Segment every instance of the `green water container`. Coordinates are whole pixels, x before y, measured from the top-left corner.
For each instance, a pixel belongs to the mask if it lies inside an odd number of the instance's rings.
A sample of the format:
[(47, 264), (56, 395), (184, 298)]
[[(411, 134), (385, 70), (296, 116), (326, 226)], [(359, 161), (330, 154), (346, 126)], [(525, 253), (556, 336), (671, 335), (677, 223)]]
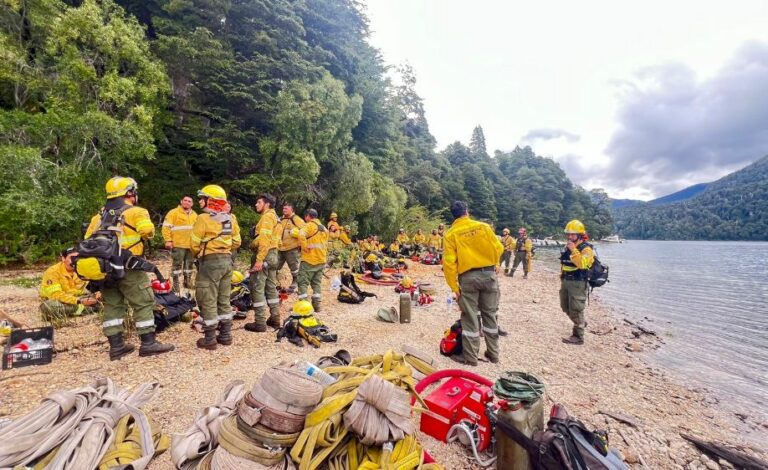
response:
[(407, 323), (411, 323), (411, 298), (410, 294), (406, 293), (400, 293), (400, 309), (399, 320), (401, 324)]
[[(498, 419), (511, 426), (530, 438), (535, 432), (544, 430), (544, 419), (543, 400), (539, 399), (533, 403), (516, 402), (510, 403), (509, 410), (498, 410)], [(496, 442), (497, 455), (496, 466), (497, 470), (529, 470), (533, 468), (527, 451), (501, 430), (497, 426), (496, 433)]]

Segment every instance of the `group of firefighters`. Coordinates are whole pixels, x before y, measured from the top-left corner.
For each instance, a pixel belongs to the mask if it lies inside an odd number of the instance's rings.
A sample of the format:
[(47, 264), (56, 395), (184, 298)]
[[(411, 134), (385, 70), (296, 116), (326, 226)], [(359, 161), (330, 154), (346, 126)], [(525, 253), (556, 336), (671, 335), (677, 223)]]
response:
[[(497, 274), (502, 263), (510, 277), (522, 262), (526, 278), (530, 268), (532, 245), (523, 228), (514, 240), (505, 227), (502, 238), (497, 237), (489, 225), (469, 218), (467, 204), (457, 201), (450, 208), (455, 220), (447, 232), (442, 224), (427, 237), (419, 229), (411, 238), (402, 228), (388, 250), (393, 255), (427, 250), (442, 257), (446, 280), (461, 307), (464, 346), (463, 364), (476, 365), (481, 327), (487, 344), (486, 359), (498, 362), (498, 327), (495, 320), (499, 294)], [(201, 214), (194, 212), (192, 196), (184, 196), (177, 207), (168, 212), (161, 227), (165, 246), (172, 254), (172, 286), (193, 289), (204, 323), (204, 337), (196, 341), (199, 348), (212, 350), (221, 345), (231, 345), (233, 314), (230, 299), (234, 254), (242, 243), (241, 231), (224, 189), (217, 185), (206, 185), (197, 194)], [(282, 205), (282, 218), (276, 215), (274, 195), (264, 194), (257, 198), (255, 208), (261, 217), (251, 233), (253, 239), (249, 247), (252, 251), (249, 281), (254, 321), (245, 325), (245, 331), (266, 332), (268, 327), (281, 327), (276, 273), (287, 263), (291, 274), (291, 290), (297, 290), (301, 310), (320, 312), (323, 271), (326, 266), (328, 250), (351, 245), (350, 228), (339, 224), (337, 214), (331, 213), (327, 227), (320, 222), (316, 209), (309, 209), (299, 218), (290, 202)], [(103, 305), (103, 331), (109, 340), (111, 361), (129, 354), (136, 348), (124, 340), (124, 323), (129, 306), (141, 341), (140, 357), (173, 351), (174, 345), (160, 343), (155, 339), (154, 296), (147, 272), (128, 268), (120, 280), (102, 283), (89, 294), (86, 282), (79, 278), (72, 261), (79, 255), (74, 247), (62, 251), (60, 261), (44, 272), (40, 291), (43, 301), (41, 308), (44, 318), (79, 315)], [(116, 176), (106, 183), (106, 202), (100, 213), (94, 216), (85, 234), (86, 240), (96, 231), (105, 229), (103, 221), (111, 214), (120, 214), (121, 223), (117, 231), (120, 246), (133, 257), (143, 259), (146, 243), (156, 233), (148, 211), (139, 206), (138, 185), (132, 178)], [(572, 221), (566, 228), (569, 241), (562, 258), (561, 306), (574, 323), (573, 335), (564, 342), (583, 344), (586, 286), (584, 273), (592, 263), (591, 245), (584, 243), (586, 231), (580, 222)], [(357, 242), (361, 251), (384, 251), (376, 236)], [(511, 271), (508, 265), (514, 251), (514, 263)]]

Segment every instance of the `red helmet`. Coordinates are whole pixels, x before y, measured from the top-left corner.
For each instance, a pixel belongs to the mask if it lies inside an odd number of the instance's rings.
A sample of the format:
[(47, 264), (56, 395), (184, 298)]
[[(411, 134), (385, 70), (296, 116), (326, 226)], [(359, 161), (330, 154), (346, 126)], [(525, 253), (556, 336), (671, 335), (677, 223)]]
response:
[(168, 294), (171, 290), (171, 284), (169, 280), (161, 281), (157, 279), (151, 281), (151, 286), (154, 292), (158, 294)]

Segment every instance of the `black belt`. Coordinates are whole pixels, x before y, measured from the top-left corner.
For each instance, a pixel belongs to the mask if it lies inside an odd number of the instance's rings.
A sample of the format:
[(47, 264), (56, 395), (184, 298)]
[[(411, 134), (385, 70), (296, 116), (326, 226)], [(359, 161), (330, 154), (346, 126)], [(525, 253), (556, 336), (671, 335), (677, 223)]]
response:
[(495, 273), (496, 267), (497, 266), (487, 266), (489, 267), (473, 268), (468, 270), (461, 274), (465, 274), (470, 272), (483, 271), (494, 271)]
[(575, 272), (577, 273), (567, 272), (563, 272), (562, 277), (562, 279), (567, 280), (574, 280), (583, 281), (587, 280), (587, 272), (583, 273)]

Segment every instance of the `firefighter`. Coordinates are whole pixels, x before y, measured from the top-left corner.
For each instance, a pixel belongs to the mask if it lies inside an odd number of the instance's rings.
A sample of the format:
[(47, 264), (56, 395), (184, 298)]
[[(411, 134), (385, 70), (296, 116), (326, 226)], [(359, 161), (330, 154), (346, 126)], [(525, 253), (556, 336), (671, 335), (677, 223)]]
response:
[(504, 248), (501, 258), (500, 263), (504, 268), (504, 274), (509, 276), (510, 270), (510, 266), (512, 254), (514, 250), (515, 244), (515, 239), (510, 235), (510, 231), (508, 228), (504, 228), (502, 234), (503, 234), (500, 240)]
[(40, 290), (41, 302), (40, 308), (42, 319), (49, 322), (62, 319), (68, 316), (79, 316), (85, 313), (93, 313), (100, 310), (99, 294), (89, 294), (86, 289), (86, 283), (77, 276), (72, 261), (78, 254), (75, 248), (71, 247), (60, 252), (60, 261), (51, 266), (43, 273)]
[(232, 252), (241, 245), (240, 229), (236, 221), (229, 212), (229, 207), (225, 190), (217, 185), (207, 185), (198, 192), (198, 196), (203, 204), (203, 212), (196, 220), (192, 229), (190, 250), (198, 260), (198, 273), (196, 285), (196, 297), (204, 322), (204, 338), (198, 339), (196, 344), (199, 349), (217, 350), (217, 344), (231, 345), (233, 341), (231, 332), (233, 315), (230, 299), (233, 271)]
[(344, 226), (341, 232), (339, 239), (343, 244), (346, 248), (347, 247), (352, 244), (351, 237), (350, 239), (351, 232), (351, 228), (349, 225), (345, 226)]
[(398, 257), (400, 253), (401, 249), (401, 247), (397, 240), (395, 240), (389, 245), (387, 254), (391, 257)]
[[(273, 195), (263, 194), (257, 199), (255, 209), (262, 215), (254, 230), (255, 237), (250, 246), (255, 255), (252, 268), (250, 270), (250, 288), (255, 321), (245, 325), (245, 330), (253, 332), (265, 332), (268, 325), (276, 329), (281, 327), (279, 307), (279, 297), (277, 291), (277, 269), (279, 257), (277, 248), (282, 237), (280, 226), (274, 207), (276, 201)], [(267, 305), (270, 312), (268, 320), (266, 314)]]
[(463, 356), (450, 356), (453, 361), (472, 366), (477, 365), (480, 342), (480, 329), (482, 328), (486, 345), (485, 357), (494, 364), (499, 361), (498, 329), (496, 316), (499, 301), (498, 266), (503, 247), (488, 224), (474, 220), (469, 217), (467, 204), (462, 201), (455, 201), (451, 206), (451, 212), (455, 220), (445, 235), (443, 270), (446, 281), (456, 298), (461, 310)]
[(526, 228), (520, 228), (518, 234), (514, 249), (515, 253), (513, 266), (509, 276), (512, 277), (519, 264), (522, 263), (524, 272), (524, 279), (527, 279), (527, 276), (530, 270), (533, 246), (532, 241), (527, 236)]
[(426, 244), (427, 238), (423, 233), (421, 229), (418, 229), (413, 237), (412, 241), (413, 243), (413, 247), (416, 252), (420, 252), (424, 248)]
[(410, 254), (411, 246), (411, 241), (404, 228), (400, 228), (396, 240), (397, 244), (399, 245), (402, 253), (406, 255)]
[(178, 294), (180, 290), (180, 275), (183, 275), (183, 286), (188, 289), (193, 289), (192, 278), (194, 257), (190, 249), (191, 242), (190, 240), (192, 228), (198, 215), (192, 210), (193, 200), (191, 196), (184, 196), (181, 200), (179, 206), (169, 211), (165, 217), (162, 227), (162, 234), (166, 249), (171, 251), (172, 257), (172, 270), (173, 290)]
[(594, 261), (594, 251), (592, 245), (586, 241), (586, 230), (584, 224), (578, 220), (574, 219), (567, 223), (564, 231), (568, 241), (560, 257), (561, 267), (561, 284), (559, 295), (561, 308), (568, 316), (574, 324), (571, 336), (563, 339), (563, 343), (579, 345), (584, 344), (584, 330), (586, 326), (585, 308), (587, 299), (588, 285), (587, 280), (588, 272)]
[(292, 203), (284, 203), (282, 210), (283, 217), (280, 221), (281, 238), (278, 248), (278, 259), (277, 270), (280, 271), (287, 262), (291, 273), (292, 281), (288, 290), (295, 293), (298, 285), (297, 283), (301, 256), (299, 244), (297, 239), (291, 236), (291, 232), (293, 228), (301, 228), (306, 224), (295, 212)]
[[(116, 360), (132, 352), (136, 347), (124, 342), (123, 327), (127, 304), (132, 310), (136, 328), (141, 340), (139, 355), (143, 357), (160, 354), (174, 350), (173, 345), (156, 342), (153, 308), (155, 304), (148, 274), (144, 271), (125, 269), (125, 277), (113, 284), (106, 284), (102, 287), (101, 292), (104, 304), (103, 331), (108, 338), (110, 346), (110, 360)], [(122, 210), (122, 230), (119, 236), (120, 246), (134, 256), (141, 258), (144, 253), (145, 241), (154, 237), (155, 229), (147, 210), (138, 206), (138, 185), (133, 178), (117, 176), (110, 179), (105, 186), (107, 198), (103, 211)], [(89, 238), (94, 231), (98, 230), (101, 223), (101, 215), (93, 219), (84, 237)]]
[(430, 236), (428, 240), (428, 245), (429, 251), (437, 255), (441, 249), (442, 245), (442, 237), (438, 233), (437, 229), (433, 229)]
[(336, 212), (332, 212), (329, 217), (329, 221), (327, 227), (329, 233), (329, 237), (332, 241), (340, 237), (340, 226), (338, 222), (338, 216)]
[(317, 212), (313, 209), (308, 209), (305, 213), (305, 219), (306, 225), (300, 230), (294, 229), (293, 233), (298, 238), (301, 248), (301, 261), (298, 284), (298, 300), (306, 300), (308, 296), (308, 286), (312, 288), (311, 302), (315, 312), (320, 312), (323, 273), (327, 258), (327, 250), (326, 245), (328, 238), (328, 230), (317, 219)]

